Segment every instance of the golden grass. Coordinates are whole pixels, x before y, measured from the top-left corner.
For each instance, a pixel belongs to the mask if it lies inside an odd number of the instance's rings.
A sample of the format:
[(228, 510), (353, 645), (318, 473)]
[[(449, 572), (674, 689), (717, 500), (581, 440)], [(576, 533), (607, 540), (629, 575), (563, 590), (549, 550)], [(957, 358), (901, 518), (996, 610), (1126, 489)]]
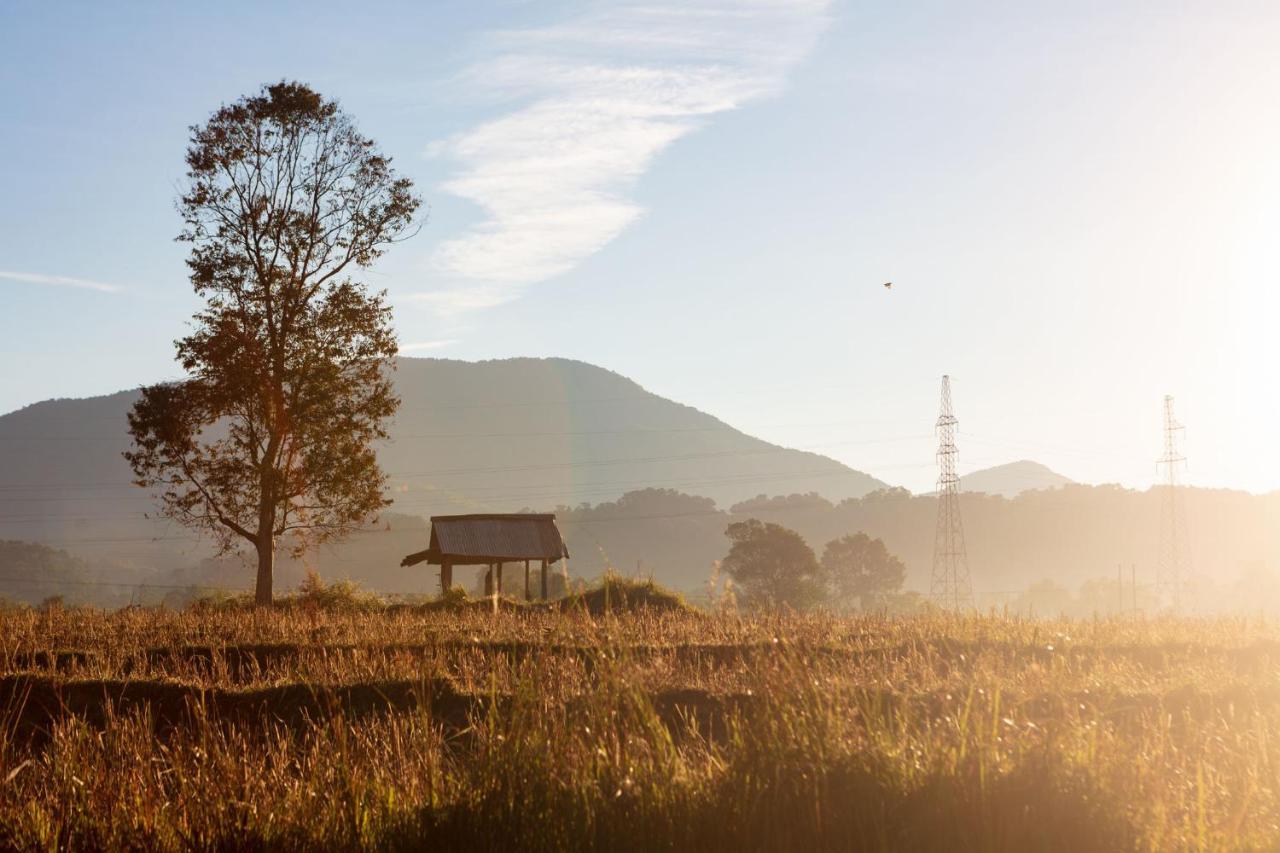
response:
[(607, 609), (327, 608), (294, 606), (263, 614), (245, 610), (7, 611), (0, 618), (0, 846), (26, 848), (363, 849), (807, 849), (1094, 850), (1272, 849), (1280, 845), (1280, 628), (1253, 620), (1035, 622), (994, 617), (887, 619), (873, 617), (707, 614), (678, 607), (615, 613)]

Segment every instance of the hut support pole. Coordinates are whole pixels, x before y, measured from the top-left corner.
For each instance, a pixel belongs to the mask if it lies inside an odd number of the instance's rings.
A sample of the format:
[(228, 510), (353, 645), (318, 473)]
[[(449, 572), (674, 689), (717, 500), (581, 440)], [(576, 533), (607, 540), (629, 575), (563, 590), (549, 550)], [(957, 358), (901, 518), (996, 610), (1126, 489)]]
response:
[(485, 575), (484, 592), (486, 597), (493, 595), (494, 575), (494, 568), (493, 564), (488, 564)]
[(500, 562), (497, 564), (496, 585), (497, 594), (501, 596), (503, 592), (503, 573), (504, 563)]
[(541, 597), (545, 602), (548, 598), (547, 560), (545, 558), (541, 560)]
[(530, 559), (524, 559), (524, 597), (526, 601), (531, 600), (530, 575)]
[(447, 561), (442, 564), (441, 571), (441, 589), (442, 595), (447, 595), (452, 586), (452, 565)]

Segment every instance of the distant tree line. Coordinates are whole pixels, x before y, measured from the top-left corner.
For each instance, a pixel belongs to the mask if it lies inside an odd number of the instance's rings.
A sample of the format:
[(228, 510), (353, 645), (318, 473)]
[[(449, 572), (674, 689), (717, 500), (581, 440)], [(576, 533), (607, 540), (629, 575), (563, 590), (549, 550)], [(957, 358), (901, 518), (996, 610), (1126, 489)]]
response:
[(872, 538), (861, 532), (845, 535), (826, 543), (820, 559), (799, 533), (783, 526), (753, 518), (730, 524), (725, 532), (732, 544), (720, 567), (741, 590), (741, 603), (752, 607), (805, 609), (825, 605), (838, 609), (874, 610), (900, 604), (897, 598), (905, 580), (906, 570), (901, 560), (889, 552), (882, 540)]

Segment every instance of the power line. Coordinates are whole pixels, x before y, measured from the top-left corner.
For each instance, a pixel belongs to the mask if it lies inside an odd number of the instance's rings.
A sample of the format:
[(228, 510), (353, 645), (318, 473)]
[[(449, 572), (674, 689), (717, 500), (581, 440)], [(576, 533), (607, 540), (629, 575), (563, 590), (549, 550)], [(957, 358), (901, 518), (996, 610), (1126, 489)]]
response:
[[(713, 451), (641, 457), (625, 457), (538, 464), (528, 464), (474, 468), (437, 469), (420, 472), (405, 472), (393, 473), (389, 476), (409, 479), (434, 476), (503, 473), (632, 464), (650, 464), (660, 462), (685, 461), (782, 453), (813, 452), (804, 448), (768, 447), (737, 450)], [(829, 447), (839, 443), (825, 443), (817, 447)]]
[[(450, 403), (433, 403), (416, 406), (403, 406), (398, 409), (395, 416), (405, 413), (472, 410), (553, 407), (568, 408), (577, 406), (635, 402), (641, 401), (666, 405), (680, 405), (670, 398), (649, 391), (642, 391), (638, 393), (592, 398), (572, 398), (567, 396), (559, 398), (518, 401), (513, 399), (494, 402)], [(102, 415), (91, 417), (79, 418), (79, 422), (125, 423), (126, 414), (122, 412), (118, 415)], [(21, 409), (0, 415), (0, 418), (21, 413)], [(735, 399), (752, 399), (743, 395), (730, 395)]]
[[(152, 589), (187, 590), (195, 588), (210, 588), (227, 589), (219, 585), (195, 582), (184, 584), (161, 584), (145, 582), (126, 582), (92, 581), (27, 577), (12, 577), (0, 576), (0, 583), (22, 583), (43, 586), (111, 587), (137, 589)], [(246, 589), (232, 588), (225, 591), (232, 592), (250, 592)]]
[[(389, 440), (392, 444), (400, 439), (509, 438), (553, 437), (579, 437), (609, 435), (668, 434), (726, 432), (740, 433), (748, 437), (743, 431), (726, 423), (715, 426), (695, 427), (633, 427), (613, 429), (552, 431), (413, 433), (392, 434)], [(130, 443), (128, 433), (116, 435), (89, 435), (83, 436), (69, 435), (0, 435), (0, 441), (21, 441), (34, 442), (57, 441), (111, 441)], [(831, 422), (822, 422), (758, 425), (762, 429), (806, 429), (822, 427), (836, 427), (865, 422), (861, 421), (835, 421)], [(888, 441), (897, 440), (904, 437), (899, 436), (882, 440)]]
[(1028, 452), (1058, 455), (1072, 455), (1104, 459), (1111, 459), (1115, 455), (1102, 449), (1090, 449), (1042, 444), (1034, 444), (1015, 439), (971, 433), (966, 431), (957, 430), (957, 434), (968, 440), (976, 443), (1018, 452)]
[[(390, 510), (395, 511), (437, 506), (454, 495), (488, 503), (531, 502), (613, 495), (621, 488), (633, 491), (648, 488), (694, 489), (719, 485), (740, 485), (803, 479), (848, 476), (849, 470), (815, 469), (727, 475), (722, 477), (637, 480), (633, 479), (597, 481), (583, 485), (557, 489), (559, 482), (546, 482), (520, 485), (472, 486), (461, 492), (442, 490), (435, 492), (392, 493), (393, 504)], [(139, 520), (148, 516), (141, 513), (91, 513), (68, 511), (52, 517), (48, 514), (0, 516), (0, 524), (27, 523), (53, 519), (60, 524), (70, 521)], [(105, 496), (78, 496), (74, 497), (42, 497), (0, 498), (0, 502), (29, 503), (100, 501)], [(155, 500), (149, 493), (126, 496), (109, 496), (112, 504), (126, 501), (151, 503)], [(930, 463), (904, 463), (881, 468), (920, 468)], [(73, 484), (62, 484), (67, 488), (73, 488)], [(503, 490), (498, 494), (492, 494), (492, 490)]]
[[(746, 449), (645, 456), (592, 459), (540, 464), (524, 464), (478, 468), (474, 467), (434, 469), (414, 472), (404, 471), (386, 471), (391, 478), (412, 479), (436, 476), (452, 476), (567, 469), (613, 465), (640, 464), (785, 453), (808, 453), (816, 456), (814, 448), (887, 442), (924, 437), (915, 435), (825, 443), (796, 448), (769, 446)], [(39, 483), (0, 483), (0, 491), (14, 491), (34, 489), (105, 489), (135, 485), (131, 480), (114, 481)], [(852, 468), (839, 473), (854, 473)]]
[[(648, 481), (616, 481), (612, 483), (595, 483), (588, 487), (564, 489), (558, 491), (526, 492), (495, 495), (466, 492), (460, 496), (490, 503), (507, 503), (519, 501), (541, 501), (617, 494), (619, 488), (627, 488), (631, 491), (649, 488), (696, 488), (708, 486), (774, 482), (800, 478), (843, 476), (849, 472), (828, 470), (780, 472), (767, 475), (726, 477), (702, 480)], [(443, 492), (432, 494), (414, 493), (413, 499), (401, 499), (393, 492), (391, 511), (436, 506), (450, 494)], [(52, 517), (60, 523), (71, 521), (98, 521), (141, 520), (147, 516), (140, 513), (90, 514), (69, 512), (62, 515)], [(27, 523), (49, 520), (52, 516), (50, 515), (0, 516), (0, 524)], [(529, 489), (549, 489), (558, 484), (544, 483), (525, 487)], [(133, 500), (153, 501), (150, 496), (142, 496)]]
[[(397, 414), (405, 412), (504, 408), (516, 408), (550, 406), (571, 406), (646, 400), (668, 403), (674, 402), (649, 392), (600, 398), (572, 399), (567, 398), (520, 401), (508, 401), (483, 403), (431, 404), (422, 406), (402, 407), (397, 410)], [(86, 421), (121, 423), (125, 421), (125, 413), (118, 415), (103, 415), (79, 420)], [(6, 414), (1, 417), (18, 414), (24, 410), (20, 409)], [(60, 401), (42, 401), (51, 403)]]
[[(569, 524), (579, 524), (679, 518), (735, 515), (731, 508), (721, 509), (714, 509), (643, 515), (627, 514), (581, 519), (560, 518), (558, 523)], [(178, 542), (195, 543), (207, 541), (205, 537), (197, 536), (159, 536), (149, 537), (94, 537), (41, 539), (40, 544), (110, 544), (133, 543)], [(759, 512), (785, 512), (792, 511), (796, 508), (783, 505), (775, 507), (753, 507), (749, 512), (753, 514)], [(380, 534), (387, 531), (377, 528), (351, 530), (352, 535), (365, 535)], [(916, 497), (927, 499), (927, 496), (908, 496), (908, 500)]]
[[(743, 485), (753, 483), (764, 483), (802, 478), (806, 479), (847, 476), (849, 471), (825, 469), (784, 471), (761, 474), (752, 473), (712, 478), (597, 481), (580, 487), (572, 487), (549, 491), (540, 491), (554, 488), (559, 483), (470, 487), (462, 494), (442, 490), (438, 492), (392, 493), (393, 503), (390, 512), (436, 506), (447, 501), (452, 494), (488, 503), (532, 502), (616, 494), (620, 487), (631, 491), (662, 488), (689, 489), (720, 485)], [(59, 516), (51, 516), (60, 523), (71, 521), (140, 520), (148, 516), (137, 513), (119, 513), (113, 514), (68, 512)], [(47, 514), (0, 517), (0, 524), (42, 521), (52, 518)], [(0, 498), (0, 501), (27, 502), (88, 500), (101, 500), (95, 497), (79, 498)], [(111, 498), (112, 504), (124, 500), (153, 502), (151, 495), (140, 495), (135, 497)], [(929, 463), (908, 463), (897, 467), (923, 467)], [(492, 489), (514, 490), (498, 494), (485, 494)]]

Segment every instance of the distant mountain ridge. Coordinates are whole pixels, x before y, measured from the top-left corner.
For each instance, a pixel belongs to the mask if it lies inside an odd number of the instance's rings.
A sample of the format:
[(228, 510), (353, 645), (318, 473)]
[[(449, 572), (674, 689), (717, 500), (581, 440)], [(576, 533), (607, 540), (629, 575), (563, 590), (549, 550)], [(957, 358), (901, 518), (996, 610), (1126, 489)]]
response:
[(1021, 460), (980, 470), (962, 476), (960, 484), (963, 491), (984, 493), (1012, 498), (1025, 491), (1052, 488), (1073, 484), (1072, 480), (1039, 463), (1029, 460)]
[(778, 493), (816, 490), (835, 499), (858, 496), (885, 486), (883, 482), (817, 454), (783, 448), (745, 434), (701, 411), (657, 396), (619, 374), (576, 360), (523, 358), (475, 362), (434, 359), (401, 359), (396, 378), (404, 403), (392, 429), (393, 441), (380, 451), (380, 460), (406, 498), (397, 498), (398, 509), (486, 506), (502, 509), (610, 499), (635, 488), (651, 486), (675, 487), (712, 498), (723, 506), (765, 490)]
[[(630, 490), (659, 485), (710, 497), (723, 507), (763, 492), (782, 494), (817, 491), (836, 501), (884, 488), (885, 483), (822, 455), (779, 447), (747, 435), (698, 410), (657, 396), (619, 374), (575, 360), (522, 358), (474, 362), (440, 359), (400, 358), (394, 378), (404, 404), (391, 427), (392, 440), (379, 449), (379, 459), (389, 475), (395, 513), (416, 515), (483, 510), (506, 511), (611, 500)], [(121, 455), (130, 446), (125, 416), (138, 394), (134, 390), (94, 398), (49, 400), (0, 416), (0, 539), (22, 539), (148, 565), (198, 561), (208, 550), (185, 530), (167, 521), (144, 518), (155, 506), (145, 492), (130, 485), (130, 473)]]
[[(435, 593), (439, 574), (425, 566), (403, 569), (399, 559), (426, 546), (426, 514), (472, 509), (555, 509), (572, 556), (567, 569), (575, 577), (594, 578), (606, 570), (653, 578), (697, 596), (729, 549), (726, 525), (753, 517), (797, 530), (816, 551), (835, 538), (860, 531), (881, 539), (907, 566), (907, 587), (924, 593), (930, 589), (937, 514), (936, 498), (891, 488), (823, 457), (780, 448), (747, 436), (697, 410), (662, 399), (614, 373), (573, 361), (523, 359), (476, 363), (405, 358), (396, 374), (405, 405), (382, 456), (397, 502), (378, 525), (298, 560), (280, 559), (277, 588), (289, 590), (311, 569), (330, 579), (347, 577), (384, 593)], [(127, 484), (125, 416), (136, 391), (90, 399), (49, 401), (0, 417), (0, 540), (41, 541), (70, 554), (16, 545), (0, 548), (0, 595), (34, 602), (54, 593), (109, 606), (166, 600), (178, 605), (201, 587), (247, 588), (253, 568), (234, 559), (208, 561), (209, 546), (175, 524), (144, 517), (155, 508), (148, 494)], [(1047, 577), (1074, 591), (1100, 613), (1115, 605), (1115, 565), (1129, 566), (1144, 597), (1155, 587), (1163, 493), (1110, 486), (1058, 485), (1066, 478), (1026, 461), (963, 476), (962, 514), (973, 587), (980, 606), (1003, 606), (1017, 600), (1009, 594)], [(1280, 613), (1280, 491), (1266, 495), (1188, 487), (1182, 496), (1194, 531), (1186, 546), (1198, 603)], [(481, 577), (478, 569), (460, 572), (456, 580), (474, 588)]]

